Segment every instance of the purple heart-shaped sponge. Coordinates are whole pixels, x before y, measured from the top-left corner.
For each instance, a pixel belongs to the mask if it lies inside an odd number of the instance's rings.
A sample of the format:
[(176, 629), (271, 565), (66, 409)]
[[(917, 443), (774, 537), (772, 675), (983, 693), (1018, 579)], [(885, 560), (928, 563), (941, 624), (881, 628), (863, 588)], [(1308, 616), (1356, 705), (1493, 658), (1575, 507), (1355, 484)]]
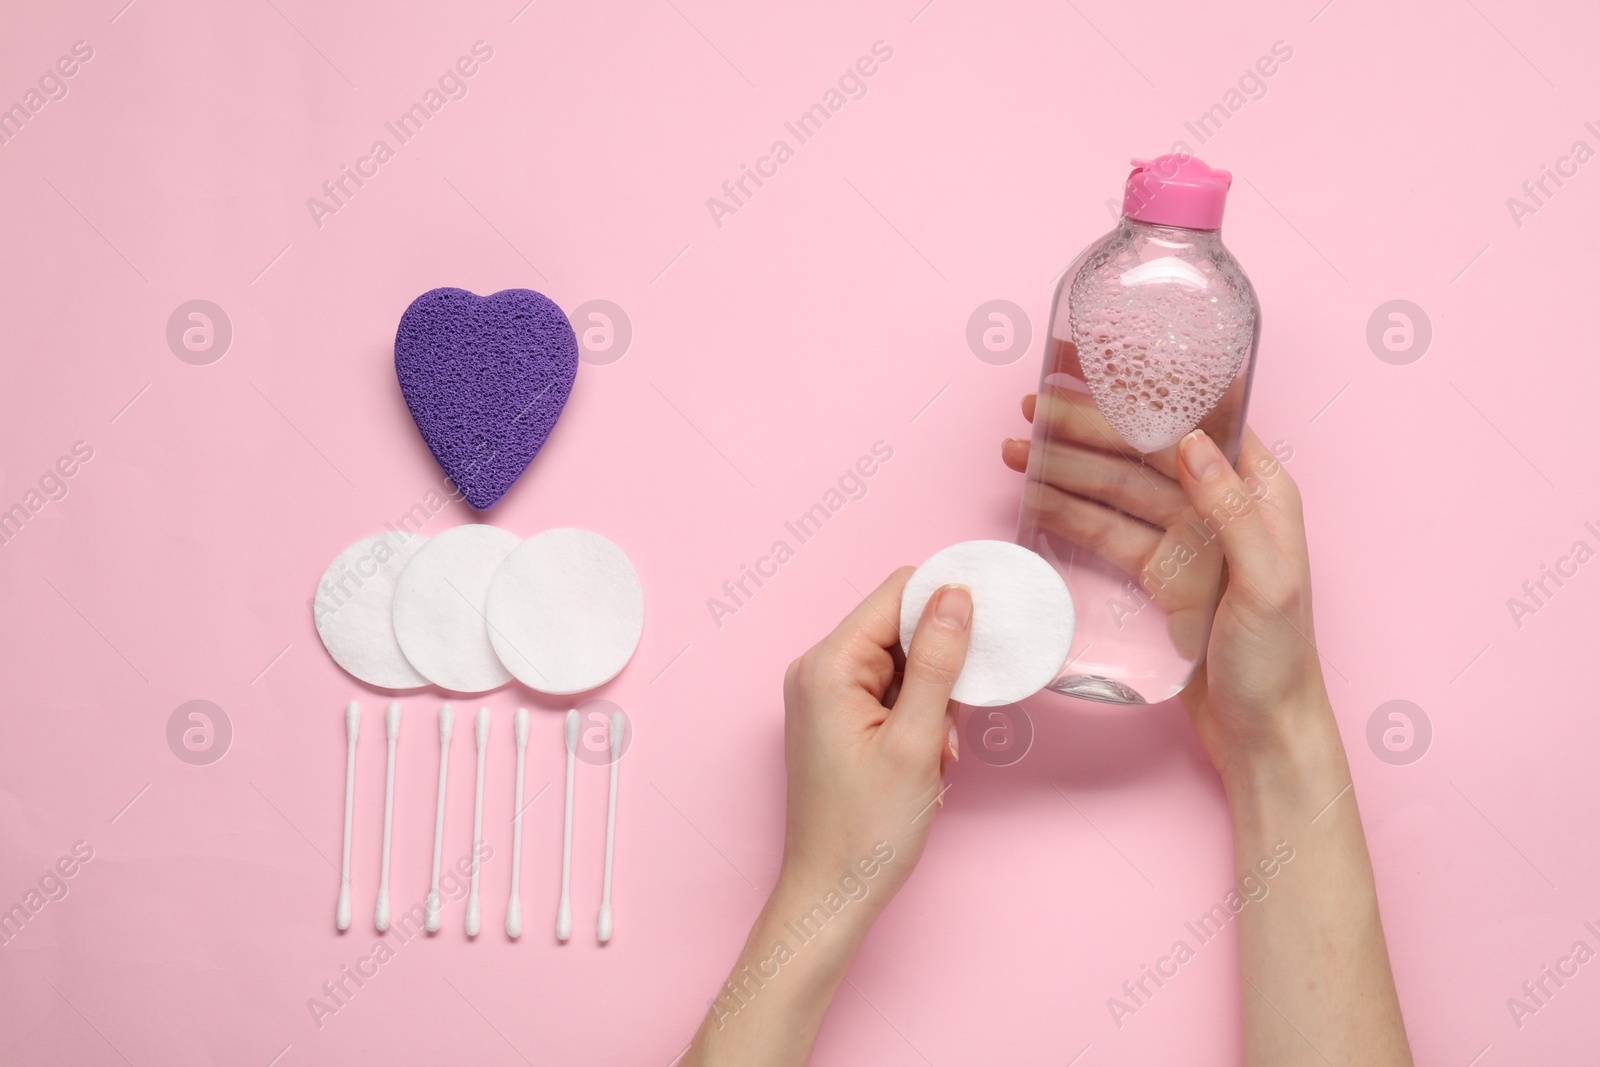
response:
[(404, 398), (427, 446), (471, 508), (482, 511), (496, 505), (543, 446), (568, 400), (579, 362), (577, 341), (566, 315), (551, 299), (528, 289), (507, 289), (485, 297), (457, 288), (434, 288), (415, 299), (402, 315), (395, 339), (395, 369)]

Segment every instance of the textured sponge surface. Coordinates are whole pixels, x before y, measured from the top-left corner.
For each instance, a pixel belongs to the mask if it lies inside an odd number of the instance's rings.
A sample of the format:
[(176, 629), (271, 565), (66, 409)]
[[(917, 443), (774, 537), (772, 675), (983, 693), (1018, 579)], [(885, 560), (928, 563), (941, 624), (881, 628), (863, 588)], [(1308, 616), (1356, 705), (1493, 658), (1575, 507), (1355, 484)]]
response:
[(507, 289), (485, 297), (457, 288), (435, 288), (416, 298), (402, 316), (395, 339), (395, 371), (408, 408), (434, 458), (473, 509), (486, 511), (502, 498), (547, 440), (569, 397), (578, 366), (578, 348), (573, 329), (560, 307), (543, 295), (527, 289)]

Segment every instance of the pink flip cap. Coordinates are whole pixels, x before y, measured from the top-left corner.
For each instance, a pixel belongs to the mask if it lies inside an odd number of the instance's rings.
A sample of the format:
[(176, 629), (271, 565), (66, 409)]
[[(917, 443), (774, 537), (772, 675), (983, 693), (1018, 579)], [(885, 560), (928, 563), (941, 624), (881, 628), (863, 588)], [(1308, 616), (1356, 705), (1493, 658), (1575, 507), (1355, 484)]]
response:
[(1127, 179), (1123, 209), (1124, 216), (1149, 223), (1203, 230), (1220, 229), (1227, 193), (1233, 179), (1229, 172), (1211, 168), (1196, 157), (1180, 154), (1166, 154), (1149, 161), (1137, 159), (1131, 161), (1134, 168)]

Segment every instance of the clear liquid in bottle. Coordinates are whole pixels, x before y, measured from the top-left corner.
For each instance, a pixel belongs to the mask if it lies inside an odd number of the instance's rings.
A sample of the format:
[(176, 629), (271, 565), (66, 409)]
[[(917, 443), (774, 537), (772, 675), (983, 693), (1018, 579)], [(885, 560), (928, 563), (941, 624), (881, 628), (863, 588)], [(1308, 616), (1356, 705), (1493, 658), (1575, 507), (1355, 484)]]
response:
[(1222, 206), (1231, 177), (1192, 158), (1174, 155), (1134, 165), (1119, 226), (1085, 250), (1065, 273), (1053, 302), (1019, 525), (1018, 543), (1037, 551), (1059, 571), (1071, 591), (1077, 615), (1073, 648), (1051, 691), (1124, 705), (1160, 702), (1179, 693), (1201, 664), (1223, 581), (1223, 558), (1215, 530), (1224, 517), (1201, 516), (1188, 506), (1176, 478), (1176, 444), (1194, 428), (1204, 429), (1233, 463), (1237, 462), (1260, 327), (1259, 306), (1247, 277), (1220, 240)]

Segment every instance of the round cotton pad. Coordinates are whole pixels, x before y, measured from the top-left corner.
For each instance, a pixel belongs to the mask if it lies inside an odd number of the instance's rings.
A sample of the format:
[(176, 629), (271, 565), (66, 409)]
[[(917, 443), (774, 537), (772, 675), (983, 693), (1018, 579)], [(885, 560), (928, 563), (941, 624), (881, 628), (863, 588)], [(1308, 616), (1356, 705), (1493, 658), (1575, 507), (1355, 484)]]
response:
[(933, 593), (947, 584), (962, 584), (971, 590), (973, 609), (969, 649), (951, 698), (975, 706), (997, 706), (1012, 703), (1034, 694), (1053, 681), (1067, 659), (1076, 623), (1072, 598), (1059, 574), (1037, 553), (1010, 542), (979, 540), (955, 544), (933, 555), (911, 576), (902, 598), (900, 625), (902, 649), (909, 650), (911, 638)]
[(533, 535), (508, 555), (495, 575), (486, 600), (490, 639), (502, 662), (528, 687), (550, 694), (571, 694), (594, 688), (618, 675), (637, 648), (643, 625), (643, 595), (638, 576), (625, 553), (603, 535), (579, 528), (556, 528)]
[(445, 689), (460, 693), (484, 692), (503, 685), (512, 678), (490, 644), (484, 611), (490, 581), (500, 563), (520, 542), (511, 532), (490, 525), (472, 524), (449, 529), (418, 550), (402, 573), (396, 587), (393, 614), (394, 631), (405, 656), (424, 677)]
[(396, 583), (411, 557), (428, 539), (420, 535), (387, 532), (361, 539), (344, 550), (329, 565), (318, 586), (313, 605), (315, 626), (329, 654), (340, 667), (363, 682), (389, 690), (423, 687), (429, 683), (408, 661), (396, 640), (392, 612)]

